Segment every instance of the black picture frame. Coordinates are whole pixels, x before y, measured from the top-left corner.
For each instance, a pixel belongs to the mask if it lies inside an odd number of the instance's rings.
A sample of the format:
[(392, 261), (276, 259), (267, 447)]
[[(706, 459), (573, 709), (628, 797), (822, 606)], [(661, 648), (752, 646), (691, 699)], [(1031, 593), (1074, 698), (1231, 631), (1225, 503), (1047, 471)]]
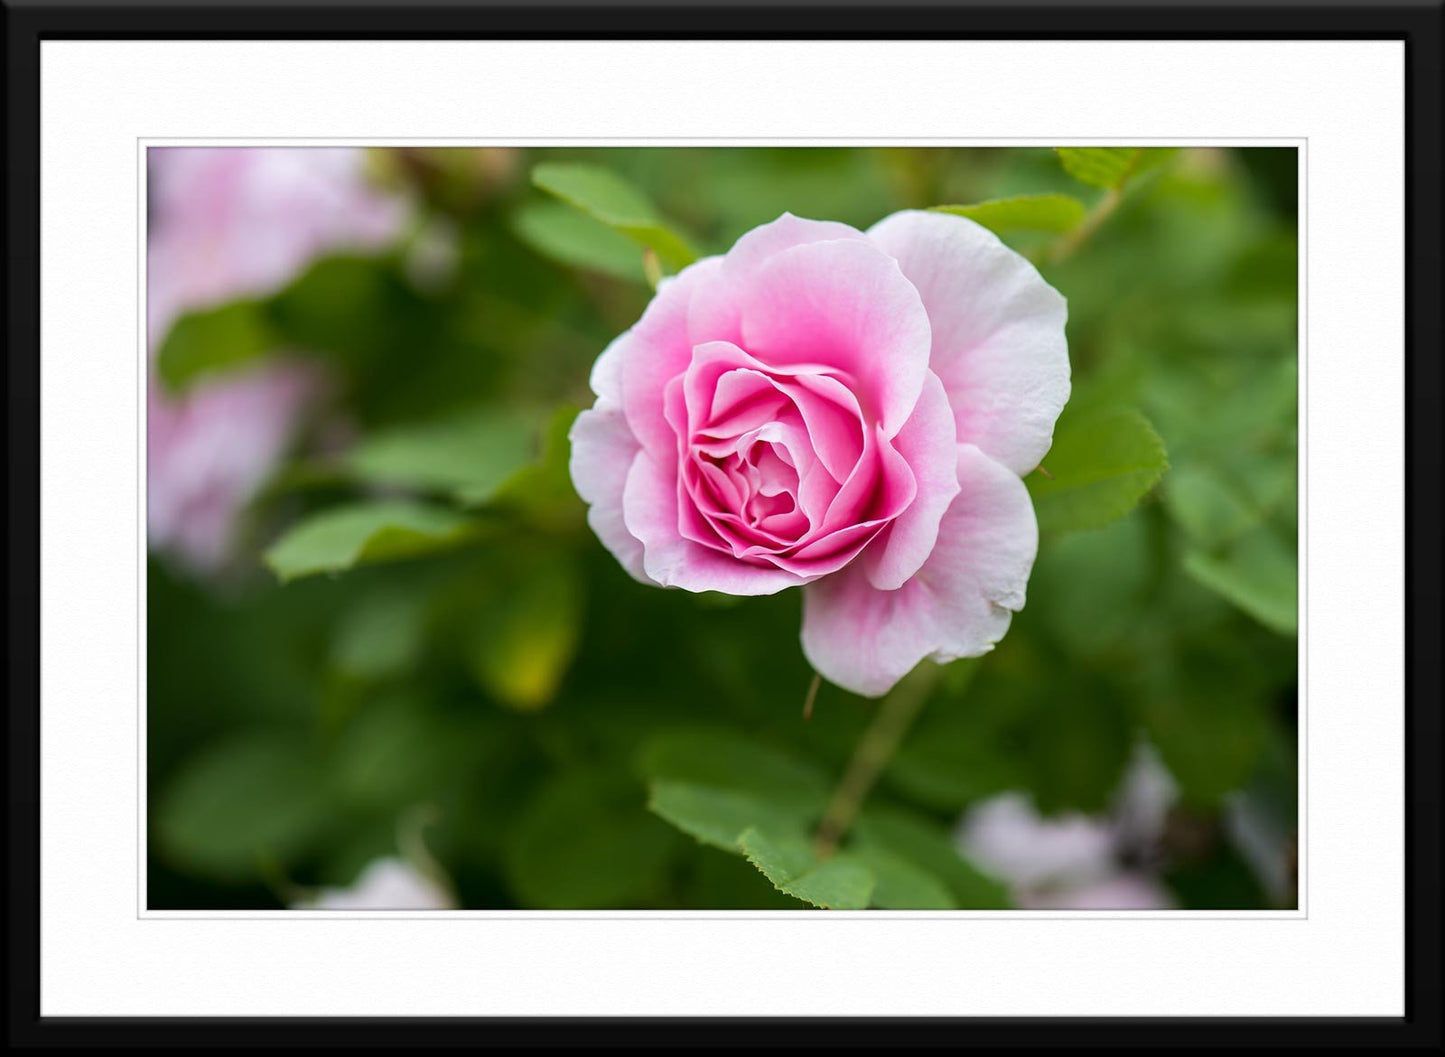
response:
[[(1102, 1045), (1130, 1047), (1178, 1045), (1367, 1046), (1437, 1049), (1441, 1042), (1440, 841), (1441, 394), (1441, 120), (1442, 2), (1363, 3), (1046, 2), (736, 5), (493, 3), (435, 0), (412, 4), (313, 0), (297, 5), (136, 2), (6, 3), (4, 18), (7, 129), (6, 158), (7, 445), (9, 662), (9, 1039), (11, 1046), (394, 1045), (540, 1045), (711, 1046), (762, 1043), (785, 1046)], [(345, 1019), (43, 1019), (39, 1013), (39, 742), (40, 472), (39, 251), (40, 44), (56, 39), (357, 39), (361, 38), (818, 39), (1402, 39), (1406, 46), (1407, 458), (1407, 658), (1407, 1002), (1403, 1019), (1121, 1019), (871, 1018), (855, 1020), (495, 1019), (349, 1020)]]

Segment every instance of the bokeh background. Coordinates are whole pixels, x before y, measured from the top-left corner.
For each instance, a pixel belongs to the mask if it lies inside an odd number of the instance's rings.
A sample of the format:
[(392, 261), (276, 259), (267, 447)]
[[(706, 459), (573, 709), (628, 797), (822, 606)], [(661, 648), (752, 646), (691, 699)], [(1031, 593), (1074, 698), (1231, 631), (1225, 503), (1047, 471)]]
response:
[[(800, 594), (741, 599), (648, 588), (633, 581), (592, 536), (566, 472), (566, 425), (592, 399), (586, 378), (599, 351), (638, 318), (670, 256), (643, 252), (660, 229), (709, 254), (784, 211), (866, 227), (894, 210), (1054, 194), (1043, 211), (978, 213), (1067, 296), (1075, 393), (1045, 467), (1137, 482), (1130, 501), (1084, 525), (1040, 508), (1042, 542), (1026, 606), (993, 654), (946, 667), (882, 772), (844, 846), (880, 865), (873, 907), (1267, 908), (1296, 906), (1297, 172), (1294, 150), (1192, 148), (1127, 159), (1128, 177), (1100, 177), (1052, 149), (790, 148), (468, 149), (166, 148), (148, 152), (147, 690), (148, 900), (152, 908), (807, 908), (739, 856), (706, 844), (657, 805), (659, 783), (726, 791), (738, 803), (811, 803), (835, 785), (880, 706), (824, 684), (804, 719), (811, 674), (798, 645)], [(1157, 466), (1102, 441), (1083, 462), (1072, 454), (1101, 411), (1143, 421), (1161, 450)], [(601, 199), (560, 192), (545, 167), (580, 164), (608, 175)]]

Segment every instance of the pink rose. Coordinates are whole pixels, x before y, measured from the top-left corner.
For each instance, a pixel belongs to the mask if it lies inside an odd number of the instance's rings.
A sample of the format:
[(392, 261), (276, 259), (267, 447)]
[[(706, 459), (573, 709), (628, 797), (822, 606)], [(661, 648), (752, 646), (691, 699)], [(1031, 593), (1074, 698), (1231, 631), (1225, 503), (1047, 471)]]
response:
[(235, 550), (239, 516), (295, 438), (322, 384), (314, 367), (277, 358), (240, 372), (202, 379), (178, 397), (165, 392), (155, 376), (154, 357), (175, 319), (185, 312), (273, 292), (297, 276), (316, 257), (329, 251), (375, 249), (396, 238), (405, 218), (405, 203), (368, 187), (363, 178), (363, 152), (350, 149), (288, 148), (157, 148), (150, 151), (147, 275), (147, 336), (151, 360), (147, 403), (148, 536), (151, 546), (168, 551), (193, 570), (210, 573), (222, 566)]
[(1037, 545), (1037, 525), (1021, 475), (1034, 469), (1051, 444), (1053, 425), (1070, 392), (1064, 300), (1026, 260), (969, 219), (908, 210), (889, 216), (864, 233), (847, 225), (784, 216), (743, 236), (725, 256), (702, 259), (663, 284), (637, 324), (610, 344), (596, 363), (590, 382), (599, 399), (572, 428), (571, 473), (597, 535), (634, 577), (646, 583), (754, 596), (805, 584), (802, 647), (815, 668), (833, 682), (863, 695), (880, 696), (926, 656), (942, 661), (988, 652), (1021, 606)]

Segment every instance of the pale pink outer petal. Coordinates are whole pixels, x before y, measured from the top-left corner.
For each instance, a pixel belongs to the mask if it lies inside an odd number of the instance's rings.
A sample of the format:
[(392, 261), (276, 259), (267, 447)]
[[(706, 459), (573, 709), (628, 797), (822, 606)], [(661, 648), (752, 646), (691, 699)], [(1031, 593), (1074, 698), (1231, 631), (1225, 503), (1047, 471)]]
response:
[(798, 217), (789, 212), (785, 212), (773, 221), (756, 227), (739, 238), (724, 258), (726, 271), (736, 275), (755, 268), (767, 259), (782, 251), (796, 246), (823, 241), (843, 239), (867, 240), (864, 233), (844, 223), (833, 221), (821, 221)]
[[(615, 367), (610, 363), (603, 367), (602, 385), (615, 376), (620, 384), (621, 404), (634, 435), (645, 449), (657, 457), (676, 451), (678, 439), (664, 416), (664, 395), (668, 382), (685, 371), (692, 357), (693, 342), (688, 338), (687, 312), (694, 292), (716, 275), (721, 267), (721, 257), (709, 257), (695, 262), (661, 285), (638, 322), (611, 344), (605, 355), (617, 357)], [(594, 373), (594, 384), (600, 381)]]
[(957, 417), (960, 442), (973, 444), (1021, 476), (1037, 467), (1051, 445), (1054, 425), (1070, 394), (1070, 370), (1065, 333), (1067, 302), (1025, 258), (1008, 248), (991, 232), (967, 218), (935, 212), (905, 211), (888, 216), (867, 231), (871, 239), (897, 261), (922, 298), (932, 326), (931, 367), (943, 382)]
[(679, 531), (678, 490), (675, 457), (661, 462), (644, 449), (633, 460), (624, 489), (623, 504), (625, 527), (643, 545), (643, 568), (648, 578), (664, 586), (672, 586), (695, 592), (716, 591), (734, 595), (766, 595), (807, 582), (808, 578), (770, 565), (753, 565), (682, 537)]
[(626, 333), (610, 342), (595, 362), (590, 375), (589, 384), (594, 393), (620, 407), (622, 398), (622, 382), (621, 377), (626, 335)]
[(739, 343), (741, 339), (739, 290), (757, 268), (777, 253), (798, 246), (822, 241), (844, 239), (866, 240), (866, 236), (856, 229), (838, 222), (810, 220), (785, 212), (775, 220), (755, 228), (740, 237), (723, 258), (722, 281), (705, 284), (696, 292), (689, 309), (689, 333), (694, 344), (717, 340)]
[(912, 470), (918, 488), (913, 501), (858, 558), (871, 584), (882, 590), (896, 590), (918, 571), (933, 551), (938, 538), (940, 521), (959, 492), (955, 423), (941, 382), (930, 371), (914, 412), (892, 444)]
[(587, 520), (599, 539), (633, 577), (645, 583), (652, 582), (643, 569), (643, 547), (641, 542), (627, 530), (623, 514), (623, 496), (629, 470), (640, 449), (619, 406), (602, 396), (592, 409), (581, 411), (568, 434), (571, 447), (569, 469), (574, 485), (582, 499), (588, 504)]
[(846, 239), (811, 243), (787, 249), (765, 260), (740, 293), (742, 347), (759, 360), (770, 365), (821, 364), (846, 373), (865, 413), (882, 425), (886, 437), (893, 438), (914, 410), (928, 370), (931, 340), (930, 321), (919, 295), (892, 258), (867, 241)]
[(937, 545), (919, 572), (896, 591), (881, 591), (871, 585), (863, 568), (852, 566), (809, 585), (804, 592), (803, 650), (815, 669), (831, 682), (865, 696), (881, 696), (926, 656), (941, 661), (985, 654), (1006, 632), (1013, 612), (1023, 608), (1027, 581), (1037, 550), (1037, 523), (1023, 480), (970, 444), (958, 448), (959, 492), (939, 526)]

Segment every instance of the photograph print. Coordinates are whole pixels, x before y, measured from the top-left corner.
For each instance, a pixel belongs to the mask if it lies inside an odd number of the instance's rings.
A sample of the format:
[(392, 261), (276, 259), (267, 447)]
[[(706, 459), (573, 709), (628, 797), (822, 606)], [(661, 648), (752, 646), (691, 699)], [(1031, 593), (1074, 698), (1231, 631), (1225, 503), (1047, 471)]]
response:
[(1230, 911), (1298, 908), (1298, 163), (1295, 148), (1210, 146), (372, 147), (152, 145), (145, 152), (145, 904), (153, 911)]

